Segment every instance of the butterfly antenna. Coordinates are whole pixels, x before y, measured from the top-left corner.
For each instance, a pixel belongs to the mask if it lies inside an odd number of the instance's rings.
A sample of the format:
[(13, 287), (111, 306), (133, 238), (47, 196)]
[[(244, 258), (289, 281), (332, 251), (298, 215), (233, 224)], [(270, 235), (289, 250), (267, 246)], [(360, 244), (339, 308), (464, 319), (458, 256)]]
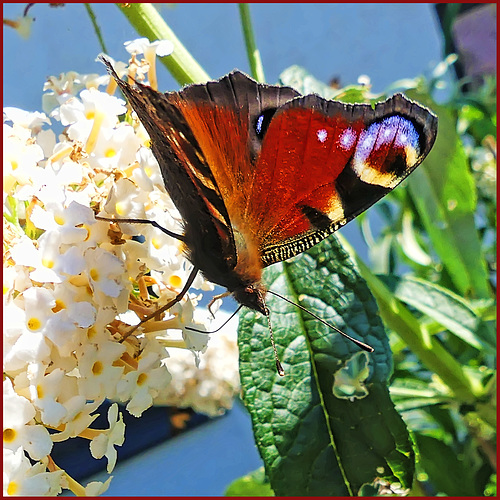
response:
[(364, 350), (371, 353), (375, 349), (369, 345), (362, 342), (350, 336), (333, 325), (327, 322), (315, 314), (304, 307), (290, 300), (274, 291), (268, 290), (268, 294), (269, 293), (291, 304), (309, 314), (316, 319), (330, 328), (334, 330)]
[(216, 329), (212, 331), (205, 331), (194, 328), (187, 326), (184, 328), (187, 330), (193, 331), (199, 333), (211, 334), (216, 333), (220, 330), (228, 323), (233, 319), (233, 317), (237, 315), (237, 314), (243, 306), (244, 305), (240, 305), (226, 321), (220, 326)]

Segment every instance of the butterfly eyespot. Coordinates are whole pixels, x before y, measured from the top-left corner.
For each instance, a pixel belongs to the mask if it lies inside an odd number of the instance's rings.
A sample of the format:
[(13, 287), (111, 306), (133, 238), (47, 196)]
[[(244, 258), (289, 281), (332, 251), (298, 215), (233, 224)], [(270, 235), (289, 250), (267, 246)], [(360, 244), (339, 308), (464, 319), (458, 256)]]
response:
[(255, 121), (254, 128), (257, 135), (260, 139), (264, 139), (263, 138), (273, 117), (275, 113), (277, 108), (271, 108), (264, 111), (259, 115)]

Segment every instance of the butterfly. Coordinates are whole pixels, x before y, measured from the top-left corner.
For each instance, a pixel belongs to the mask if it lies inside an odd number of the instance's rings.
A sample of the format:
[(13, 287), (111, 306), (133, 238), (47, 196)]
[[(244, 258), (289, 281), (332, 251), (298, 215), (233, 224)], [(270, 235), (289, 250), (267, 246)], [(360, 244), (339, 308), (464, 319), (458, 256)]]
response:
[(398, 93), (373, 107), (366, 104), (350, 104), (324, 99), (314, 94), (302, 96), (291, 87), (261, 84), (236, 69), (217, 81), (190, 85), (177, 92), (160, 93), (141, 83), (129, 84), (119, 78), (108, 61), (102, 58), (150, 136), (152, 151), (159, 164), (166, 189), (183, 218), (183, 235), (175, 235), (184, 242), (186, 256), (194, 266), (192, 276), (181, 293), (185, 293), (199, 270), (207, 280), (222, 286), (241, 304), (268, 316), (262, 273), (266, 266), (291, 258), (318, 243), (364, 211), (392, 190), (418, 166), (431, 150), (437, 134), (437, 117), (428, 109)]

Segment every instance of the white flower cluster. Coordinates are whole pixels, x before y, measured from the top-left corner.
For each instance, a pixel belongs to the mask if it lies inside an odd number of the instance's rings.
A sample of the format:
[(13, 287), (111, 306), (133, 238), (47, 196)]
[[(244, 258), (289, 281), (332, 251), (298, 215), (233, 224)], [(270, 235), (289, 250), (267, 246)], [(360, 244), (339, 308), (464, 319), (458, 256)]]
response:
[[(57, 443), (74, 437), (87, 438), (94, 458), (107, 457), (109, 474), (116, 464), (116, 446), (123, 445), (125, 425), (115, 402), (108, 411), (109, 429), (92, 429), (98, 407), (106, 399), (126, 403), (126, 410), (138, 417), (160, 397), (162, 403), (190, 406), (213, 415), (230, 406), (233, 395), (239, 391), (235, 338), (219, 338), (213, 351), (224, 370), (212, 363), (213, 372), (201, 358), (202, 374), (194, 367), (200, 364), (199, 353), (206, 351), (209, 335), (184, 329), (190, 325), (204, 332), (207, 322), (195, 309), (200, 296), (189, 294), (169, 310), (166, 317), (148, 321), (127, 337), (130, 326), (173, 299), (183, 287), (192, 266), (184, 259), (179, 242), (149, 224), (120, 224), (96, 219), (94, 215), (152, 220), (172, 232), (181, 233), (178, 213), (165, 191), (158, 164), (147, 146), (148, 136), (141, 124), (129, 114), (120, 122), (127, 109), (124, 101), (98, 89), (100, 85), (108, 85), (108, 93), (116, 88), (107, 76), (82, 76), (73, 72), (49, 79), (45, 87), (44, 113), (30, 113), (10, 107), (4, 110), (4, 495), (56, 495), (65, 487), (80, 495), (98, 495), (107, 489), (109, 481), (81, 486), (54, 462), (49, 454)], [(199, 274), (192, 286), (204, 290), (213, 289)], [(62, 128), (59, 138), (47, 125)], [(123, 74), (126, 66), (116, 64)]]

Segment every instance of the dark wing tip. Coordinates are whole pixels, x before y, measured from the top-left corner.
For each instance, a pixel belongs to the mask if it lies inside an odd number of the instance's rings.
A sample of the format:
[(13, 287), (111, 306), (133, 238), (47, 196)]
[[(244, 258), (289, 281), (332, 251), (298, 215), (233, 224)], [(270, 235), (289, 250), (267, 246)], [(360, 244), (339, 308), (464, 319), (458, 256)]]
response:
[(113, 67), (111, 62), (103, 53), (99, 54), (98, 59), (106, 66), (107, 70), (115, 79), (119, 78), (116, 72)]

